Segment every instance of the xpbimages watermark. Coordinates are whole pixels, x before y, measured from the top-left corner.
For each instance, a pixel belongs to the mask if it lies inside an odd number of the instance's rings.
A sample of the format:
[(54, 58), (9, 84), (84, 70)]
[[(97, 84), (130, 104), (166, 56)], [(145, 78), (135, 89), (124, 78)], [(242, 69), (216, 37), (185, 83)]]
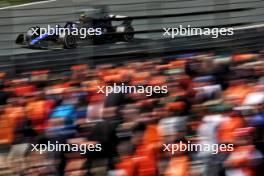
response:
[(230, 152), (234, 151), (234, 144), (207, 144), (195, 143), (191, 143), (190, 141), (183, 143), (185, 142), (180, 141), (179, 143), (173, 144), (163, 144), (163, 152), (169, 152), (173, 155), (177, 153), (178, 152), (209, 152), (212, 154), (217, 154), (220, 152)]
[(55, 152), (53, 151), (60, 152), (78, 152), (81, 154), (85, 154), (88, 152), (98, 152), (102, 150), (102, 148), (101, 144), (62, 144), (57, 141), (54, 143), (50, 143), (52, 142), (48, 141), (47, 144), (31, 144), (31, 151), (34, 152), (38, 152), (41, 154), (43, 154), (45, 152)]
[(217, 38), (220, 36), (229, 36), (234, 35), (234, 28), (203, 28), (191, 27), (189, 24), (187, 27), (183, 27), (181, 24), (179, 27), (167, 28), (163, 28), (164, 32), (163, 34), (164, 38), (166, 36), (173, 38), (174, 38), (177, 36), (192, 36), (201, 35), (210, 36), (213, 38)]
[(135, 93), (146, 94), (146, 96), (152, 96), (154, 92), (154, 94), (164, 94), (168, 93), (168, 87), (166, 86), (141, 86), (143, 85), (134, 86), (126, 85), (125, 83), (119, 84), (115, 83), (111, 86), (97, 86), (98, 90), (97, 93), (102, 93), (106, 95), (107, 96), (112, 93), (121, 93), (126, 94)]
[(47, 28), (39, 27), (41, 28), (31, 28), (31, 31), (33, 35), (41, 36), (48, 35), (50, 36), (55, 35), (60, 35), (58, 36), (65, 35), (73, 35), (78, 36), (83, 39), (84, 38), (85, 38), (88, 36), (92, 36), (97, 35), (95, 36), (102, 35), (102, 28), (91, 28), (93, 27), (87, 28), (78, 28), (77, 26), (73, 26), (70, 28), (65, 28), (58, 25), (54, 26), (56, 27), (52, 27), (49, 25), (48, 24)]

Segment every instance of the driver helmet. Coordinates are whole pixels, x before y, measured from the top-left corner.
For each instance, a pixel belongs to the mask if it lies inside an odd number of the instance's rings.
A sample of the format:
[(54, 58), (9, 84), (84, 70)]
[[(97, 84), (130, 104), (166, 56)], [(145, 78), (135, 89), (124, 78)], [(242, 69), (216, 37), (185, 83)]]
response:
[(88, 18), (87, 14), (83, 13), (81, 14), (80, 15), (79, 20), (81, 24), (82, 22), (82, 24), (88, 21), (89, 20), (89, 16)]

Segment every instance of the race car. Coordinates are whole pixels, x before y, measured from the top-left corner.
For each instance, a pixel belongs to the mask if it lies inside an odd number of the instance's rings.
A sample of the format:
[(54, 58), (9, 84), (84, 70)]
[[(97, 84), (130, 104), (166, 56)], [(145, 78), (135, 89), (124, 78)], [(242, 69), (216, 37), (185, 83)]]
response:
[[(131, 23), (133, 21), (125, 16), (116, 15), (104, 14), (100, 12), (100, 15), (91, 15), (91, 10), (83, 10), (80, 16), (78, 21), (68, 22), (62, 28), (59, 24), (55, 26), (57, 27), (49, 28), (43, 33), (42, 28), (36, 26), (29, 28), (25, 34), (19, 34), (16, 39), (16, 43), (22, 45), (26, 46), (30, 48), (42, 48), (48, 47), (52, 45), (60, 45), (67, 49), (72, 49), (77, 47), (77, 45), (85, 40), (90, 41), (90, 43), (99, 44), (104, 43), (121, 41), (128, 42), (134, 39), (134, 29)], [(90, 29), (94, 29), (95, 35), (87, 35), (84, 37), (78, 33), (74, 33), (74, 31), (82, 31), (79, 29), (86, 29), (86, 32), (91, 31)]]
[(26, 34), (19, 34), (17, 38), (16, 39), (16, 44), (22, 45), (26, 46), (30, 48), (46, 48), (52, 45), (61, 45), (66, 49), (71, 49), (76, 48), (77, 44), (77, 36), (64, 34), (59, 35), (55, 34), (50, 34), (48, 30), (47, 33), (41, 33), (40, 30), (41, 28), (37, 26), (33, 27), (32, 27), (27, 30)]

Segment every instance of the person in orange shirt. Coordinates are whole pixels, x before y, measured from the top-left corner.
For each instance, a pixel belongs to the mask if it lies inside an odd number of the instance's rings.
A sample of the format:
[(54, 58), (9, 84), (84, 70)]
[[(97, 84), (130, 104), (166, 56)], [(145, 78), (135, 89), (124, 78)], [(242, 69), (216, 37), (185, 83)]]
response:
[(226, 172), (225, 171), (226, 176), (237, 176), (241, 175), (246, 176), (257, 176), (257, 169), (263, 159), (263, 158), (262, 154), (258, 151), (252, 143), (253, 143), (253, 137), (254, 128), (250, 127), (246, 127), (248, 128), (240, 128), (234, 131), (233, 134), (236, 140), (235, 142), (236, 146), (234, 149), (234, 152), (231, 153), (225, 162)]
[(244, 80), (234, 80), (236, 81), (231, 81), (230, 84), (229, 88), (224, 91), (223, 96), (226, 101), (228, 104), (241, 105), (243, 102), (245, 98), (250, 92), (254, 91), (254, 88), (248, 86)]
[[(167, 166), (165, 171), (164, 176), (190, 176), (190, 160), (185, 151), (175, 151), (174, 149), (175, 152), (173, 156), (171, 156), (171, 158)], [(178, 143), (178, 145), (185, 145), (185, 143)], [(171, 155), (171, 153), (168, 154)]]
[(136, 165), (134, 161), (133, 160), (131, 144), (131, 137), (129, 134), (128, 129), (119, 129), (118, 133), (119, 139), (119, 144), (117, 148), (118, 149), (119, 161), (115, 166), (114, 174), (119, 175), (118, 173), (121, 173), (126, 176), (136, 176)]
[(0, 141), (1, 141), (6, 144), (12, 144), (15, 138), (14, 132), (16, 128), (17, 124), (18, 124), (23, 121), (25, 117), (25, 113), (24, 108), (25, 107), (21, 106), (22, 100), (18, 98), (14, 98), (16, 99), (9, 99), (9, 104), (4, 107), (3, 109), (3, 113), (1, 116), (0, 123), (3, 128), (0, 129), (4, 131), (2, 131), (0, 137)]
[(34, 92), (35, 90), (36, 92), (36, 87), (33, 85), (28, 84), (28, 85), (26, 84), (24, 85), (20, 85), (15, 88), (14, 91), (17, 96), (23, 96)]
[(233, 144), (235, 139), (234, 138), (232, 134), (236, 129), (244, 127), (245, 124), (244, 119), (237, 114), (233, 112), (232, 114), (232, 112), (228, 114), (229, 118), (221, 123), (218, 129), (217, 135), (218, 137), (218, 142), (224, 144)]
[(32, 120), (34, 128), (38, 129), (39, 130), (43, 130), (45, 127), (45, 121), (47, 120), (48, 116), (51, 111), (52, 108), (54, 104), (55, 103), (51, 100), (44, 100), (40, 98), (36, 97), (37, 98), (30, 99), (32, 100), (27, 103), (26, 108), (27, 116)]
[(138, 124), (133, 127), (132, 132), (131, 142), (133, 147), (133, 151), (131, 155), (125, 157), (121, 157), (121, 162), (116, 165), (116, 168), (120, 170), (125, 170), (127, 175), (128, 176), (153, 176), (157, 175), (157, 165), (155, 157), (155, 153), (153, 149), (150, 145), (144, 144), (143, 140), (144, 136), (144, 131), (145, 133), (146, 128), (145, 124), (141, 123)]
[(157, 168), (156, 153), (152, 145), (144, 144), (144, 133), (146, 129), (146, 128), (145, 124), (141, 123), (139, 123), (133, 128), (132, 135), (132, 140), (131, 140), (134, 147), (133, 161), (135, 162), (136, 168), (136, 175), (139, 176), (153, 176), (157, 174)]
[(2, 111), (3, 111), (3, 107), (1, 107), (0, 125), (1, 132), (0, 135), (0, 145), (3, 144), (11, 144), (14, 138), (13, 131), (14, 130), (14, 126), (12, 122), (9, 118), (6, 118)]

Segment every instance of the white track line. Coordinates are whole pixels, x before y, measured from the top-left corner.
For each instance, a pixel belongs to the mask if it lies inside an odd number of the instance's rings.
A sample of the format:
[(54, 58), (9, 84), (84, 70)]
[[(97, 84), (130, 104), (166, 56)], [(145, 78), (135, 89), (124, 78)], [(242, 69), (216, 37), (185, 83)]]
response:
[(264, 27), (264, 24), (260, 24), (256, 25), (253, 25), (241, 27), (233, 28), (236, 30), (250, 29), (255, 28), (260, 28)]
[(55, 0), (48, 0), (46, 1), (40, 1), (36, 2), (28, 3), (17, 5), (9, 6), (0, 8), (0, 10), (2, 10), (16, 8), (28, 6), (39, 4), (42, 4), (57, 1)]

